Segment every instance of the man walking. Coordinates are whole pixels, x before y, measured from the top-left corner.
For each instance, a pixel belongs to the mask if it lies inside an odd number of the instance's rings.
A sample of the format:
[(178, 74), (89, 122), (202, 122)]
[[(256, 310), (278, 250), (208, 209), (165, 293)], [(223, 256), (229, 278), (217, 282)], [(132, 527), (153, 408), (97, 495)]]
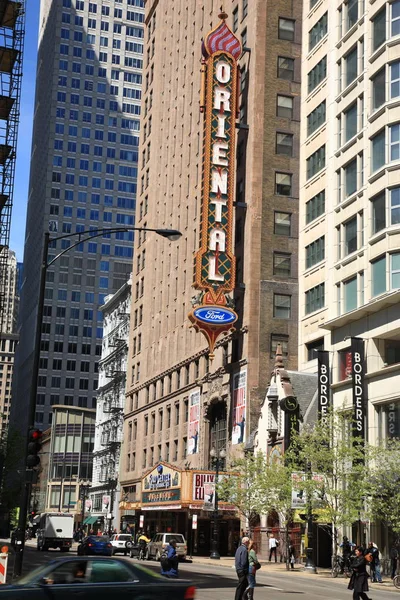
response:
[(241, 539), (241, 544), (236, 551), (235, 556), (235, 567), (237, 574), (238, 578), (238, 582), (235, 595), (235, 600), (242, 600), (242, 597), (248, 585), (249, 559), (248, 554), (249, 538), (245, 536)]
[(372, 556), (372, 562), (370, 563), (371, 571), (371, 581), (374, 582), (382, 583), (382, 580), (380, 566), (380, 561), (379, 550), (376, 544), (370, 541), (367, 550)]
[(278, 540), (275, 538), (273, 534), (270, 534), (269, 541), (269, 562), (271, 562), (272, 557), (273, 553), (275, 558), (275, 563), (277, 563), (277, 548), (279, 544)]

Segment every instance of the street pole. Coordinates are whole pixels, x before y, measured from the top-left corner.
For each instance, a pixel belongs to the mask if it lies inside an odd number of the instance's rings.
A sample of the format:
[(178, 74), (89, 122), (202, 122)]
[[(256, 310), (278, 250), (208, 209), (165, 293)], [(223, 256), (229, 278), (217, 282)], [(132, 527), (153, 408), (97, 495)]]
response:
[(214, 517), (213, 534), (211, 550), (210, 559), (215, 559), (220, 560), (220, 555), (218, 551), (218, 498), (217, 487), (219, 471), (219, 459), (218, 455), (215, 459), (215, 482), (214, 505)]
[[(314, 547), (313, 524), (312, 501), (312, 493), (309, 488), (307, 495), (307, 528), (308, 546), (306, 549), (306, 559), (305, 570), (311, 573), (316, 573), (316, 567), (314, 563)], [(306, 470), (308, 479), (311, 480), (312, 475), (311, 472), (311, 467), (310, 463), (307, 463)]]
[[(34, 426), (35, 421), (36, 401), (39, 371), (42, 317), (44, 304), (48, 251), (50, 235), (47, 231), (44, 236), (44, 241), (42, 253), (42, 259), (40, 271), (39, 290), (38, 302), (36, 320), (36, 327), (33, 352), (32, 379), (29, 397), (28, 410), (28, 424), (26, 435), (25, 460), (28, 454), (29, 429)], [(13, 573), (14, 578), (21, 576), (25, 541), (25, 533), (27, 522), (27, 514), (29, 506), (31, 488), (31, 484), (28, 480), (28, 471), (33, 471), (26, 468), (26, 461), (23, 467), (23, 486), (18, 523), (18, 529), (16, 538), (15, 557)]]

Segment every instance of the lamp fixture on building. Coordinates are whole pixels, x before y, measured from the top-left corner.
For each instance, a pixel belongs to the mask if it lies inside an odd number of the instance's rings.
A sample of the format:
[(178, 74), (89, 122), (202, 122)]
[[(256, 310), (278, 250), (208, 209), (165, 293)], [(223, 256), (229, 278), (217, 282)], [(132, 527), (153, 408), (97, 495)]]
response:
[(279, 397), (278, 394), (278, 388), (276, 382), (274, 381), (275, 382), (271, 382), (268, 388), (266, 396), (269, 401), (272, 402), (277, 402)]

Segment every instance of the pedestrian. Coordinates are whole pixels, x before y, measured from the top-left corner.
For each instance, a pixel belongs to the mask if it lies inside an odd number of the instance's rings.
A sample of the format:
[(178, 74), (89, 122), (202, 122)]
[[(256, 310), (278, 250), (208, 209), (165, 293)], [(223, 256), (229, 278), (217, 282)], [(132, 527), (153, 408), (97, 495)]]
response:
[(178, 578), (178, 558), (176, 550), (176, 541), (174, 537), (170, 541), (168, 546), (161, 557), (160, 564), (161, 562), (161, 574), (166, 577), (171, 578)]
[(248, 585), (249, 560), (248, 551), (249, 542), (250, 542), (249, 538), (243, 535), (241, 542), (241, 544), (236, 551), (235, 556), (235, 567), (238, 578), (238, 582), (235, 594), (235, 600), (242, 600), (243, 595)]
[(370, 564), (371, 570), (371, 578), (372, 582), (383, 583), (382, 580), (380, 565), (380, 561), (379, 550), (376, 544), (371, 541), (369, 541), (367, 552), (372, 555), (372, 560)]
[(294, 545), (292, 541), (290, 540), (289, 539), (288, 553), (291, 570), (294, 570), (294, 566), (296, 557), (296, 550)]
[(368, 582), (368, 575), (366, 569), (366, 561), (364, 555), (364, 550), (360, 547), (356, 547), (355, 552), (355, 557), (351, 564), (352, 574), (348, 585), (348, 589), (353, 591), (353, 600), (371, 600), (366, 593), (369, 591)]
[(391, 578), (392, 580), (396, 576), (399, 553), (397, 548), (395, 544), (393, 544), (391, 550), (390, 549), (391, 569)]
[(248, 579), (248, 586), (245, 591), (243, 595), (243, 600), (253, 600), (254, 594), (254, 589), (256, 585), (256, 571), (260, 568), (260, 564), (256, 552), (255, 545), (254, 541), (250, 539), (248, 547), (248, 558), (249, 562)]
[(277, 563), (277, 548), (279, 545), (279, 541), (275, 538), (273, 534), (270, 534), (269, 539), (269, 562), (271, 562), (272, 556), (273, 554), (275, 558), (275, 563)]

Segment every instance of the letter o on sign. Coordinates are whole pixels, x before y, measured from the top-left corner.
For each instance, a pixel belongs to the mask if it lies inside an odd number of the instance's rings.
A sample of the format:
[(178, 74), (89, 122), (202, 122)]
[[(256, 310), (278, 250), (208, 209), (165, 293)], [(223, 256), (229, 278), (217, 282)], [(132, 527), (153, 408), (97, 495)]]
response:
[(217, 65), (216, 68), (216, 77), (219, 83), (225, 83), (225, 84), (229, 82), (231, 77), (231, 69), (229, 64), (225, 62), (220, 61)]

